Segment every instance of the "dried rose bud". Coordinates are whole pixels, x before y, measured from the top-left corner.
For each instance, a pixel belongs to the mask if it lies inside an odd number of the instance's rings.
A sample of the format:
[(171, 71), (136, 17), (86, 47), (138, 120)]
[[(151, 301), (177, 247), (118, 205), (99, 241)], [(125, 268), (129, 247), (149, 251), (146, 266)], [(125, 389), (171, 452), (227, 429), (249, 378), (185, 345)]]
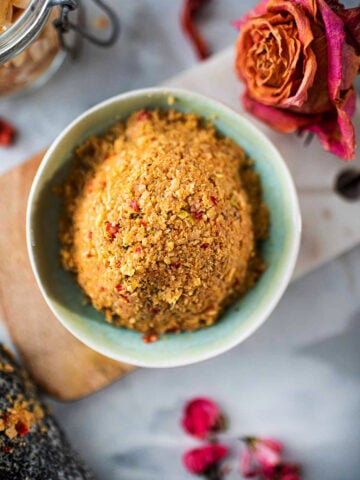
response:
[(187, 452), (183, 456), (183, 463), (186, 469), (191, 473), (197, 475), (205, 475), (209, 473), (212, 469), (216, 468), (221, 460), (226, 457), (228, 453), (228, 449), (226, 446), (218, 444), (210, 444), (202, 447), (193, 449)]
[(281, 460), (280, 454), (283, 448), (281, 443), (273, 439), (267, 438), (246, 437), (242, 439), (245, 443), (245, 448), (242, 454), (240, 464), (240, 471), (245, 478), (252, 478), (267, 469), (271, 469), (280, 464)]
[(223, 417), (217, 404), (208, 398), (199, 397), (192, 400), (185, 405), (182, 421), (182, 427), (187, 433), (201, 439), (206, 438), (211, 432), (223, 430), (224, 426), (224, 422)]

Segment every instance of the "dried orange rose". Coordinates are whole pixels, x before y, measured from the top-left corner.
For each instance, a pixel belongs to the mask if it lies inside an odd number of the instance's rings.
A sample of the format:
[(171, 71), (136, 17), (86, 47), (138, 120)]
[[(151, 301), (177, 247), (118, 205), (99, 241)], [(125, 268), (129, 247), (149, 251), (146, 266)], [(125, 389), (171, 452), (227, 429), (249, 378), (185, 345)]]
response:
[(318, 135), (325, 149), (347, 160), (354, 157), (355, 141), (354, 129), (351, 118), (355, 110), (356, 94), (353, 85), (354, 79), (360, 68), (360, 8), (345, 9), (337, 0), (263, 0), (251, 11), (235, 24), (241, 29), (237, 43), (235, 67), (239, 78), (245, 82), (246, 87), (243, 99), (245, 108), (254, 115), (278, 131), (286, 133), (307, 130)]

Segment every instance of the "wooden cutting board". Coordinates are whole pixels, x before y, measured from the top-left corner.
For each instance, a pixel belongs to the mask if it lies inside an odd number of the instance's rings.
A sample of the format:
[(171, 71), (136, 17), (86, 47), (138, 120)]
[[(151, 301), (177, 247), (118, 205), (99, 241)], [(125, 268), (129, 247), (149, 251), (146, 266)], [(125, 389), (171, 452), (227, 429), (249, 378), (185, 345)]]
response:
[(25, 223), (26, 206), (32, 180), (43, 155), (38, 155), (29, 161), (0, 177), (0, 212), (1, 224), (0, 247), (0, 316), (5, 322), (21, 357), (34, 379), (47, 393), (61, 400), (75, 400), (98, 390), (123, 376), (135, 367), (111, 360), (91, 350), (76, 339), (60, 324), (50, 311), (42, 297), (32, 272), (26, 248)]

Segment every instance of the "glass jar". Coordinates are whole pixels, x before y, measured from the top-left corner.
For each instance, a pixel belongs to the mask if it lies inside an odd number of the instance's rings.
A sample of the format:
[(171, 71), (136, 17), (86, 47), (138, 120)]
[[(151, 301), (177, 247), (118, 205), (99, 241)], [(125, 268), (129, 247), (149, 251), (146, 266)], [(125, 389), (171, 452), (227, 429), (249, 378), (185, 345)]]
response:
[(115, 14), (100, 0), (93, 0), (99, 7), (103, 9), (109, 18), (111, 27), (110, 37), (104, 40), (96, 38), (90, 33), (85, 31), (80, 25), (72, 23), (69, 18), (69, 13), (80, 6), (79, 0), (0, 0), (0, 96), (12, 94), (34, 86), (39, 86), (46, 82), (59, 67), (64, 59), (66, 53), (74, 49), (65, 39), (65, 35), (72, 30), (100, 46), (110, 46), (116, 41), (119, 31), (119, 25)]

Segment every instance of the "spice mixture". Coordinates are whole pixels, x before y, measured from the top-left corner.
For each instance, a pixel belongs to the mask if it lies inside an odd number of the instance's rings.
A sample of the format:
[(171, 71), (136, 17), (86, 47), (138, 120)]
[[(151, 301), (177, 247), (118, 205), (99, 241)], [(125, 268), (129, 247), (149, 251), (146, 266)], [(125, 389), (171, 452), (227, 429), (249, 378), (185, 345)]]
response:
[(263, 203), (259, 176), (253, 169), (253, 163), (241, 148), (230, 139), (218, 134), (213, 124), (193, 114), (185, 114), (175, 111), (143, 110), (135, 113), (124, 123), (117, 124), (102, 136), (93, 136), (76, 150), (71, 171), (60, 190), (63, 204), (63, 214), (60, 220), (61, 259), (64, 267), (75, 274), (78, 282), (95, 308), (103, 312), (109, 322), (155, 336), (167, 332), (191, 331), (213, 324), (229, 304), (246, 293), (255, 283), (265, 267), (260, 250), (260, 241), (267, 237), (269, 220), (268, 207)]

